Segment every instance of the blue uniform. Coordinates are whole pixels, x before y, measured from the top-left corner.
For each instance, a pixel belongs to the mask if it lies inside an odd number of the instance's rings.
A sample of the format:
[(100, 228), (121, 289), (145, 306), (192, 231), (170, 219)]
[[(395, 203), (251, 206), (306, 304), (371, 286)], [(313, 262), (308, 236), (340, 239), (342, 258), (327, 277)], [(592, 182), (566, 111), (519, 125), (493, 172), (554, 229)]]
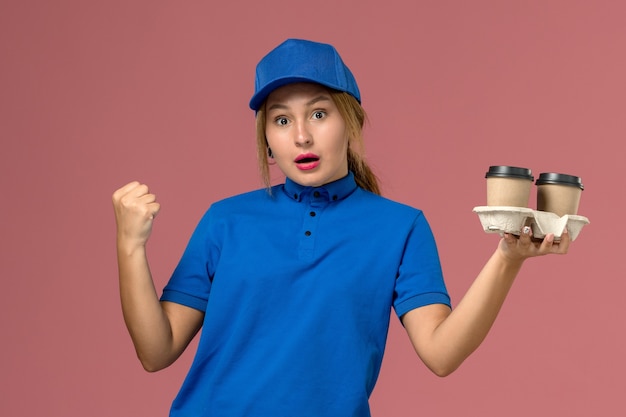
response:
[(192, 367), (172, 407), (171, 416), (217, 416), (221, 417), (264, 416), (273, 417), (370, 416), (368, 400), (380, 371), (392, 306), (398, 316), (421, 306), (438, 303), (450, 305), (432, 232), (421, 211), (376, 195), (359, 188), (350, 172), (346, 177), (321, 187), (304, 187), (287, 179), (285, 184), (272, 187), (271, 195), (264, 189), (228, 198), (213, 204), (200, 221), (162, 296), (162, 300), (179, 303), (205, 312), (202, 334)]

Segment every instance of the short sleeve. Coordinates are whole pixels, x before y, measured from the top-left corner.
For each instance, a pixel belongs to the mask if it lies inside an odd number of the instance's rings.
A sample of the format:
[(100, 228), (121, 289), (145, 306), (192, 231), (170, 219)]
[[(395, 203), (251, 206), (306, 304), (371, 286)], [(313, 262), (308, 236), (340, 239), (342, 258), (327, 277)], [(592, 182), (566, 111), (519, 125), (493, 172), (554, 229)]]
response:
[(211, 283), (219, 255), (219, 234), (210, 208), (204, 215), (196, 227), (180, 260), (162, 294), (161, 301), (168, 301), (184, 305), (205, 312), (211, 288)]
[(412, 228), (408, 234), (404, 251), (396, 280), (393, 305), (398, 317), (400, 317), (409, 311), (429, 304), (444, 304), (450, 306), (450, 298), (445, 285), (436, 243), (431, 229), (421, 210), (415, 219)]

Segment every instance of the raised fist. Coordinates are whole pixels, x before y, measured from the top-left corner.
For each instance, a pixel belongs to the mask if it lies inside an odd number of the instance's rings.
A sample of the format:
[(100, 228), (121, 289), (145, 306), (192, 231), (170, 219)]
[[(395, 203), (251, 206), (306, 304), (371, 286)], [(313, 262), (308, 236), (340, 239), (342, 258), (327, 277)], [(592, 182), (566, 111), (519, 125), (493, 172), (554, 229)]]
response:
[(151, 233), (153, 221), (160, 209), (160, 205), (156, 200), (156, 196), (150, 192), (148, 186), (134, 181), (115, 191), (112, 197), (114, 207), (117, 226), (117, 233), (118, 245), (123, 244), (130, 249), (139, 246), (145, 245)]

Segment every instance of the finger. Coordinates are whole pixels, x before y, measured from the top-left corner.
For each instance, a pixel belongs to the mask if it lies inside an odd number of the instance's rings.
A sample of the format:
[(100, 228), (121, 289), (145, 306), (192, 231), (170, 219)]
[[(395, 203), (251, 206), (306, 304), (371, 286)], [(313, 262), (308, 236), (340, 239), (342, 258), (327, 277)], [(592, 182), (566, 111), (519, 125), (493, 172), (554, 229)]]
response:
[(130, 199), (128, 208), (133, 212), (141, 217), (148, 219), (153, 219), (157, 215), (160, 210), (160, 204), (156, 200), (156, 196), (153, 194), (147, 194), (138, 198)]
[(519, 238), (521, 237), (516, 234), (510, 233), (503, 233), (502, 236), (502, 240), (506, 248), (510, 248), (507, 250), (515, 250), (519, 243)]
[(151, 193), (146, 193), (148, 194), (144, 194), (138, 197), (138, 199), (141, 203), (146, 204), (154, 203), (156, 200), (156, 195)]
[(135, 198), (143, 196), (150, 193), (149, 187), (145, 184), (137, 183), (137, 184), (134, 188), (129, 189), (126, 195), (130, 197), (134, 197)]
[(144, 204), (144, 205), (152, 202), (156, 200), (156, 196), (150, 193), (147, 185), (138, 183), (134, 187), (132, 186), (126, 189), (126, 193), (117, 197), (117, 200), (114, 199), (114, 203), (116, 206), (129, 208)]
[(562, 233), (561, 236), (560, 241), (555, 243), (553, 246), (553, 252), (555, 253), (562, 254), (566, 254), (568, 251), (571, 241), (570, 235), (569, 234), (567, 228), (565, 228)]
[(151, 218), (153, 219), (159, 214), (161, 207), (159, 203), (155, 202), (153, 203), (151, 203), (148, 208), (151, 214)]
[(528, 247), (531, 245), (532, 235), (532, 229), (530, 225), (524, 225), (520, 231), (519, 244), (522, 247)]
[(113, 200), (115, 201), (119, 201), (122, 197), (135, 188), (141, 184), (137, 181), (132, 181), (116, 190), (113, 194)]
[(544, 238), (540, 245), (539, 250), (541, 254), (547, 254), (552, 252), (553, 247), (556, 247), (554, 240), (554, 234), (552, 233), (548, 233)]

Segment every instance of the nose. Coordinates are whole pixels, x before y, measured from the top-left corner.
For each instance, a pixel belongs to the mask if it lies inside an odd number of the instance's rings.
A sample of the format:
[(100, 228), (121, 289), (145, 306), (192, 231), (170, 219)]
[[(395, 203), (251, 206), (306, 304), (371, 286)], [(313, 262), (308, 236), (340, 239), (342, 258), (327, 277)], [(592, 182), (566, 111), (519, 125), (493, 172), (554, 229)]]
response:
[(294, 141), (297, 146), (310, 146), (313, 142), (313, 138), (311, 133), (309, 130), (306, 122), (300, 122), (296, 124), (295, 136)]

